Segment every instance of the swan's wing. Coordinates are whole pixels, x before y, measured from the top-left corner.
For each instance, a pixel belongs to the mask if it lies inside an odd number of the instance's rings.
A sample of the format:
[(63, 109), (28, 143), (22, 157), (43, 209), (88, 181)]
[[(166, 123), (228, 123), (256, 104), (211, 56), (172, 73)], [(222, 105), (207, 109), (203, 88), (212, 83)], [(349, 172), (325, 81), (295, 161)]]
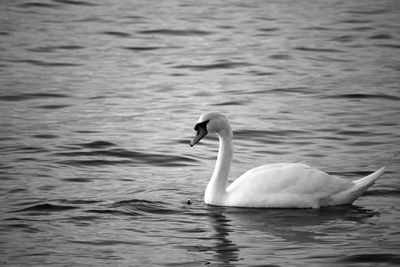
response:
[(264, 165), (250, 170), (245, 173), (234, 181), (227, 189), (227, 193), (233, 196), (233, 199), (242, 199), (246, 198), (250, 203), (252, 198), (259, 203), (262, 198), (274, 200), (288, 198), (292, 201), (296, 201), (296, 199), (304, 199), (313, 202), (318, 202), (332, 195), (350, 188), (355, 185), (354, 183), (338, 177), (329, 175), (327, 173), (303, 164), (293, 163), (276, 164)]

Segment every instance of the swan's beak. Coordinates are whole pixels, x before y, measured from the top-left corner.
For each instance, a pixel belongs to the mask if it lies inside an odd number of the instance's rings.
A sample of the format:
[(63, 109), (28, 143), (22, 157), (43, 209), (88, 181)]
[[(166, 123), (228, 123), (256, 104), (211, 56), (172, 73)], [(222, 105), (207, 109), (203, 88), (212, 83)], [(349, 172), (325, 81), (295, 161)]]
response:
[(195, 126), (195, 130), (198, 132), (196, 134), (190, 143), (191, 148), (192, 147), (196, 144), (208, 133), (206, 129), (206, 124), (204, 125), (201, 124), (203, 123), (200, 123)]

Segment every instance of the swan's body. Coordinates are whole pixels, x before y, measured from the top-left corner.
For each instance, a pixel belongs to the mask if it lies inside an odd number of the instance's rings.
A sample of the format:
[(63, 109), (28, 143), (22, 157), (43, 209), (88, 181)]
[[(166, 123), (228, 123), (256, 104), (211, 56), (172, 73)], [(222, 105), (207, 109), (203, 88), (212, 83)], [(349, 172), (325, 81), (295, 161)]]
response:
[(219, 150), (215, 169), (205, 192), (204, 199), (206, 204), (222, 206), (247, 207), (296, 208), (318, 208), (324, 206), (330, 206), (350, 204), (372, 185), (384, 171), (384, 167), (373, 173), (359, 180), (351, 181), (331, 175), (306, 165), (297, 163), (284, 163), (264, 165), (247, 171), (227, 187), (226, 185), (233, 156), (232, 145), (232, 131), (228, 120), (222, 113), (212, 112), (201, 116), (195, 128), (197, 133), (190, 145), (195, 145), (209, 132), (218, 134), (220, 142)]

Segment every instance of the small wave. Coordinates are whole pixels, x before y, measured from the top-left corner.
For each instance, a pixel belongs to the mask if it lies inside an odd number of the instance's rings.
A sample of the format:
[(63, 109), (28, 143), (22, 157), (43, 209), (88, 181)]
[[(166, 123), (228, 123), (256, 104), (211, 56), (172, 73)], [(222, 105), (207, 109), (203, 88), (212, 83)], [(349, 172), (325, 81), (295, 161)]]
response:
[(98, 203), (103, 201), (98, 200), (94, 200), (80, 199), (69, 200), (67, 199), (63, 199), (59, 201), (62, 203), (72, 204), (77, 205), (75, 204), (79, 205), (83, 205), (92, 204)]
[(257, 29), (258, 31), (265, 32), (273, 32), (281, 30), (279, 29), (281, 28), (273, 27), (271, 28), (261, 28)]
[(110, 142), (104, 141), (93, 141), (93, 142), (78, 144), (76, 145), (78, 145), (85, 148), (104, 148), (116, 146), (116, 144)]
[[(259, 71), (257, 70), (250, 70), (246, 72), (248, 73), (255, 76), (269, 76), (276, 75), (276, 73), (274, 72)], [(252, 92), (246, 92), (246, 94), (247, 94)]]
[(129, 212), (139, 213), (143, 215), (144, 214), (174, 214), (180, 211), (174, 210), (168, 207), (166, 203), (159, 201), (151, 201), (140, 199), (134, 199), (130, 200), (126, 200), (117, 202), (111, 206), (114, 208), (119, 208)]
[(181, 69), (188, 69), (196, 71), (204, 71), (218, 69), (230, 69), (244, 67), (251, 66), (251, 64), (243, 62), (219, 62), (221, 63), (203, 64), (205, 65), (197, 64), (185, 64), (174, 66), (174, 68)]
[(65, 178), (60, 180), (68, 182), (72, 182), (77, 183), (75, 182), (82, 183), (87, 183), (92, 181), (94, 179), (88, 178), (83, 178), (80, 177), (76, 178)]
[(307, 153), (302, 155), (305, 157), (318, 158), (328, 157), (326, 156), (328, 155), (317, 153)]
[(354, 142), (349, 142), (350, 146), (358, 146), (362, 147), (369, 146), (381, 145), (385, 142), (368, 141), (356, 141)]
[(347, 94), (327, 95), (322, 96), (319, 98), (326, 99), (355, 99), (359, 100), (364, 99), (376, 99), (393, 100), (395, 101), (400, 100), (400, 97), (392, 95), (380, 93), (378, 94), (370, 94), (352, 93), (347, 93)]
[[(309, 135), (306, 132), (294, 130), (239, 130), (234, 132), (235, 139), (239, 142), (243, 140), (248, 141), (264, 144), (268, 144), (269, 145), (274, 144), (278, 145), (281, 144), (285, 144), (289, 142), (292, 144), (297, 144), (301, 145), (306, 144), (311, 144), (311, 142), (304, 141), (304, 138)], [(269, 153), (279, 155), (284, 154), (288, 154), (288, 150), (278, 150), (276, 151), (263, 149), (256, 152), (258, 153)], [(298, 140), (301, 136), (302, 141), (294, 142), (293, 140)]]
[(344, 263), (366, 263), (385, 264), (392, 264), (396, 265), (400, 264), (400, 256), (395, 254), (383, 253), (381, 254), (358, 254), (347, 256), (344, 257), (338, 260), (339, 262)]
[(35, 106), (35, 108), (46, 109), (60, 109), (68, 107), (72, 106), (71, 105), (59, 104), (57, 105), (53, 104), (51, 105), (45, 105)]
[(49, 134), (34, 134), (36, 135), (32, 135), (32, 137), (42, 139), (54, 139), (59, 137), (60, 136)]
[(104, 31), (100, 33), (102, 34), (109, 35), (119, 37), (129, 37), (130, 35), (129, 33), (116, 31)]
[(125, 19), (140, 20), (144, 20), (148, 18), (146, 16), (136, 15), (126, 15), (121, 17)]
[(57, 5), (49, 3), (34, 2), (30, 2), (28, 3), (24, 3), (19, 5), (19, 7), (26, 8), (53, 8), (57, 7)]
[(36, 52), (41, 52), (48, 53), (53, 52), (59, 50), (76, 50), (85, 48), (84, 46), (74, 45), (60, 45), (58, 46), (44, 46), (28, 49), (29, 51)]
[(379, 134), (372, 132), (368, 131), (350, 130), (339, 130), (334, 132), (336, 133), (334, 134), (345, 136), (357, 136), (372, 137), (376, 136)]
[(36, 66), (49, 67), (71, 67), (82, 66), (82, 64), (73, 63), (65, 62), (50, 62), (38, 60), (27, 59), (24, 59), (20, 60), (5, 60), (9, 62), (20, 63), (25, 63)]
[(102, 214), (120, 215), (137, 216), (141, 215), (140, 214), (140, 213), (125, 211), (118, 210), (114, 209), (110, 209), (98, 208), (99, 209), (94, 209), (86, 210), (85, 212), (91, 213)]
[(94, 6), (96, 5), (90, 2), (85, 1), (71, 0), (53, 0), (53, 2), (64, 4), (71, 5), (88, 6)]
[(391, 189), (392, 190), (386, 189), (372, 189), (367, 191), (362, 195), (367, 196), (375, 196), (392, 197), (400, 197), (400, 191), (399, 189), (395, 190)]
[(123, 49), (126, 49), (132, 51), (150, 51), (155, 50), (162, 49), (162, 47), (158, 47), (146, 46), (133, 46), (131, 47), (123, 47)]
[(357, 38), (353, 35), (340, 35), (342, 36), (338, 36), (331, 39), (333, 41), (335, 41), (345, 43), (354, 41)]
[(227, 102), (222, 102), (214, 104), (212, 105), (217, 106), (234, 106), (243, 105), (246, 103), (243, 101), (225, 101)]
[(393, 39), (393, 37), (391, 35), (387, 34), (375, 34), (377, 35), (373, 35), (368, 38), (371, 39), (386, 40)]
[(373, 30), (376, 28), (365, 26), (360, 26), (358, 27), (353, 27), (346, 29), (346, 31), (353, 32), (361, 32)]
[(400, 49), (400, 45), (396, 44), (379, 44), (375, 46), (387, 48)]
[(362, 9), (352, 10), (347, 11), (345, 12), (351, 14), (368, 15), (374, 15), (387, 13), (387, 9), (381, 8), (383, 9), (367, 10), (360, 10)]
[(293, 48), (300, 51), (313, 52), (331, 53), (343, 53), (344, 51), (336, 49), (328, 48), (318, 48), (308, 47), (301, 46)]
[(111, 160), (91, 159), (83, 159), (81, 160), (67, 160), (59, 161), (56, 163), (63, 165), (67, 165), (79, 167), (86, 166), (96, 166), (115, 165), (121, 165), (130, 164), (131, 162), (132, 161), (124, 160)]
[(253, 137), (259, 137), (276, 136), (280, 137), (287, 136), (296, 136), (308, 134), (306, 131), (294, 130), (286, 130), (279, 129), (275, 130), (238, 130), (234, 132), (235, 137), (238, 136), (238, 138)]
[(0, 95), (0, 101), (21, 101), (33, 99), (44, 99), (61, 98), (65, 98), (70, 97), (69, 95), (54, 93), (29, 93), (25, 94), (5, 95)]
[(5, 228), (3, 229), (11, 228), (15, 228), (23, 231), (29, 233), (37, 233), (42, 231), (37, 228), (33, 227), (29, 224), (23, 223), (14, 223), (10, 224), (6, 224), (1, 226)]
[(15, 188), (17, 189), (13, 189), (7, 192), (11, 194), (16, 193), (24, 193), (28, 192), (28, 190), (24, 188)]
[(50, 150), (41, 147), (35, 146), (16, 146), (15, 149), (17, 152), (26, 154), (29, 153), (44, 153), (49, 151)]
[[(87, 166), (108, 165), (131, 164), (148, 164), (156, 166), (173, 167), (186, 166), (190, 163), (198, 162), (197, 160), (184, 156), (172, 155), (157, 153), (149, 153), (136, 151), (132, 151), (118, 148), (104, 150), (99, 148), (104, 148), (114, 146), (114, 144), (102, 141), (86, 144), (82, 144), (82, 147), (94, 149), (90, 151), (83, 151), (61, 152), (55, 153), (52, 155), (74, 158), (70, 160), (69, 159), (60, 161), (57, 163), (76, 166)], [(121, 158), (125, 160), (116, 160), (111, 158)], [(102, 159), (97, 159), (92, 157), (99, 157)], [(111, 159), (104, 159), (104, 157), (108, 157)], [(77, 160), (76, 157), (83, 157)]]
[(131, 200), (125, 200), (114, 203), (105, 207), (101, 207), (93, 209), (85, 210), (89, 213), (106, 214), (117, 215), (138, 216), (142, 216), (148, 214), (174, 214), (178, 212), (177, 210), (173, 210), (167, 207), (166, 203), (159, 201), (152, 201), (140, 199), (133, 199)]
[(274, 55), (270, 55), (269, 58), (277, 60), (286, 60), (293, 59), (291, 58), (293, 57), (288, 54), (272, 54)]
[(139, 243), (136, 241), (127, 241), (117, 240), (106, 239), (102, 240), (94, 240), (96, 241), (90, 240), (69, 240), (69, 242), (79, 244), (91, 245), (96, 246), (104, 246), (123, 245), (136, 245)]
[(88, 130), (78, 130), (74, 132), (78, 133), (89, 134), (98, 133), (98, 131)]
[(143, 34), (160, 35), (180, 36), (202, 36), (209, 35), (213, 34), (213, 32), (200, 30), (191, 29), (187, 30), (182, 30), (164, 29), (156, 29), (152, 30), (146, 30), (138, 31), (139, 34)]
[(273, 93), (277, 92), (280, 93), (306, 93), (309, 88), (305, 87), (298, 86), (300, 87), (282, 87), (274, 88), (269, 90), (265, 90), (264, 92)]
[(39, 204), (28, 207), (23, 209), (17, 210), (17, 212), (35, 211), (44, 212), (54, 212), (70, 210), (79, 208), (75, 206), (63, 205), (58, 205), (47, 203), (43, 203), (45, 204)]
[(373, 22), (372, 20), (356, 19), (349, 19), (345, 20), (339, 21), (340, 23), (355, 24), (364, 24)]
[(304, 30), (317, 31), (331, 31), (335, 29), (333, 28), (332, 28), (321, 26), (311, 26), (307, 27), (303, 27), (302, 29)]

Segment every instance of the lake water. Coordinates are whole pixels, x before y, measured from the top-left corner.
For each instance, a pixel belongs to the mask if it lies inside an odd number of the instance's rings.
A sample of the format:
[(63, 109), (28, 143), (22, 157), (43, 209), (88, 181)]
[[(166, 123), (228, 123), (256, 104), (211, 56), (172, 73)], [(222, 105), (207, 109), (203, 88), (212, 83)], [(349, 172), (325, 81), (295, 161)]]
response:
[[(400, 2), (395, 0), (370, 1), (277, 1), (177, 1), (129, 0), (110, 1), (70, 0), (22, 1), (1, 1), (0, 17), (0, 266), (338, 266), (387, 266), (400, 264), (400, 127)], [(218, 109), (230, 118), (234, 132), (235, 152), (231, 180), (250, 168), (263, 164), (281, 162), (301, 162), (350, 180), (361, 177), (385, 165), (388, 170), (377, 183), (351, 206), (316, 209), (243, 209), (206, 206), (203, 202), (203, 194), (214, 165), (218, 146), (216, 138), (208, 138), (193, 149), (189, 146), (199, 114)]]

